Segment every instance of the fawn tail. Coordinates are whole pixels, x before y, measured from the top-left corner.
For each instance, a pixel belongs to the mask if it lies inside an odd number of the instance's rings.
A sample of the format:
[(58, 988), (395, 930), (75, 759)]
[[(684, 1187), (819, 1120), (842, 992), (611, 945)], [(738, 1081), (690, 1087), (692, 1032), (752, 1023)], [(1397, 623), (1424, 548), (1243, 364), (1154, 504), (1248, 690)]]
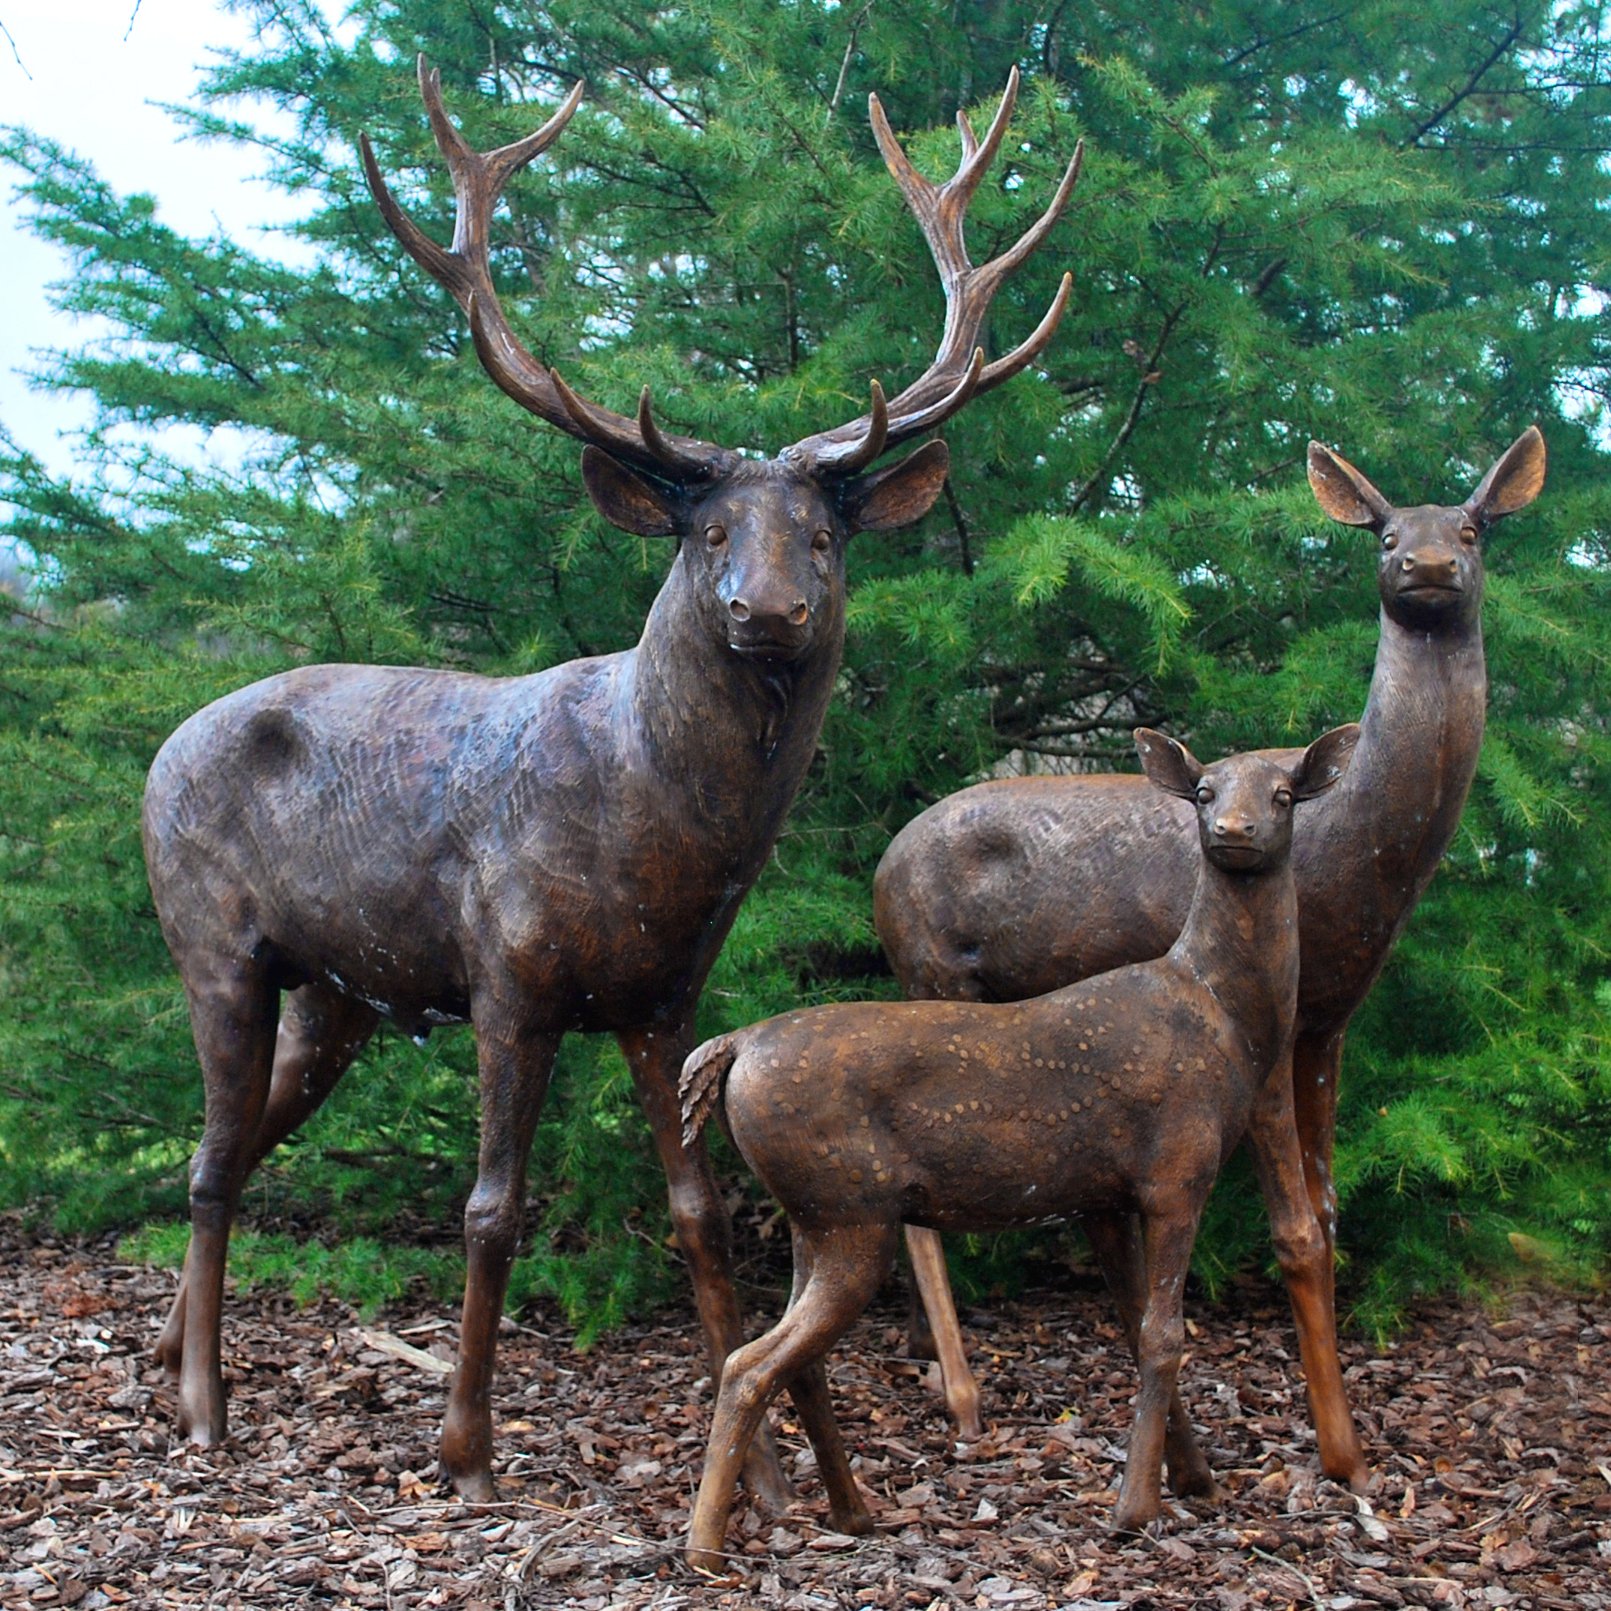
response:
[(739, 1035), (730, 1033), (713, 1038), (696, 1048), (685, 1060), (678, 1087), (683, 1122), (682, 1137), (685, 1146), (692, 1147), (721, 1101), (727, 1075), (736, 1059), (739, 1051)]

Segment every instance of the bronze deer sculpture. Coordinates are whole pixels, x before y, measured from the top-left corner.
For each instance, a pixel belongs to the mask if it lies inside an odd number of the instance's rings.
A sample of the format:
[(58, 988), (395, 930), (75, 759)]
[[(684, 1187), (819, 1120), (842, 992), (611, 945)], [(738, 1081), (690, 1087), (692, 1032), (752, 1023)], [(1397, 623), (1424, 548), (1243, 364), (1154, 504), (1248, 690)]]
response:
[(1158, 1514), (1166, 1419), (1184, 1346), (1183, 1288), (1200, 1213), (1215, 1177), (1246, 1128), (1258, 1091), (1289, 1054), (1298, 986), (1297, 896), (1291, 866), (1294, 808), (1333, 787), (1346, 770), (1360, 730), (1352, 724), (1324, 735), (1293, 760), (1246, 753), (1203, 768), (1179, 743), (1144, 728), (1135, 734), (1148, 779), (1195, 813), (1200, 849), (1189, 914), (1169, 953), (1031, 1000), (1008, 1004), (864, 1003), (793, 1012), (706, 1043), (689, 1057), (680, 1086), (688, 1140), (721, 1102), (733, 1142), (790, 1216), (795, 1252), (794, 1295), (783, 1321), (727, 1361), (690, 1534), (690, 1563), (717, 1565), (738, 1466), (771, 1398), (787, 1384), (816, 1453), (836, 1529), (853, 1533), (871, 1530), (829, 1406), (823, 1359), (888, 1275), (902, 1222), (938, 1229), (992, 1230), (1081, 1214), (1098, 1244), (1121, 1243), (1130, 1214), (1139, 1214), (1143, 1233), (1128, 1321), (1141, 1375), (1136, 1413), (1114, 1525), (1140, 1529)]
[[(729, 1273), (728, 1224), (703, 1147), (681, 1142), (676, 1087), (704, 980), (809, 766), (843, 651), (845, 544), (857, 530), (889, 530), (920, 519), (941, 491), (949, 458), (935, 440), (888, 469), (870, 468), (884, 450), (941, 424), (971, 398), (1020, 372), (1048, 343), (1071, 293), (1069, 274), (1031, 337), (989, 365), (977, 343), (991, 295), (1052, 229), (1079, 171), (1078, 149), (1046, 213), (1007, 252), (975, 268), (963, 242), (966, 205), (998, 151), (1015, 101), (1016, 71), (983, 143), (960, 114), (964, 157), (951, 181), (936, 187), (912, 170), (873, 97), (876, 138), (931, 246), (948, 304), (945, 334), (929, 370), (887, 404), (875, 380), (869, 413), (760, 461), (661, 429), (645, 387), (635, 421), (581, 399), (522, 346), (501, 311), (487, 256), (490, 215), (508, 178), (556, 139), (576, 109), (583, 86), (531, 137), (482, 155), (448, 121), (438, 79), (420, 60), (420, 91), (458, 196), (452, 249), (427, 238), (394, 201), (364, 140), (368, 182), (392, 231), (467, 314), (480, 361), (500, 388), (541, 419), (583, 442), (582, 477), (598, 510), (627, 532), (677, 539), (677, 554), (635, 648), (513, 679), (369, 666), (312, 666), (270, 678), (213, 703), (180, 727), (155, 758), (144, 799), (144, 843), (157, 912), (186, 990), (206, 1091), (205, 1133), (191, 1168), (192, 1242), (158, 1355), (178, 1377), (179, 1434), (205, 1446), (226, 1436), (219, 1322), (228, 1236), (247, 1174), (323, 1101), (383, 1016), (418, 1034), (445, 1022), (473, 1024), (480, 1068), (481, 1134), (477, 1182), (466, 1209), (467, 1281), (459, 1348), (440, 1444), (443, 1467), (461, 1496), (490, 1499), (495, 1337), (519, 1230), (528, 1153), (561, 1035), (570, 1030), (614, 1032), (625, 1054), (668, 1178), (672, 1218), (692, 1279), (714, 1377), (743, 1334)], [(789, 1496), (774, 1450), (763, 1442), (747, 1474), (774, 1506)]]
[[(1336, 1201), (1331, 1171), (1338, 1077), (1347, 1025), (1373, 984), (1452, 838), (1473, 778), (1484, 725), (1486, 678), (1481, 626), (1483, 587), (1482, 535), (1493, 522), (1530, 504), (1542, 487), (1547, 457), (1536, 426), (1512, 443), (1463, 505), (1396, 508), (1353, 465), (1315, 442), (1308, 449), (1309, 480), (1322, 509), (1334, 520), (1372, 530), (1379, 539), (1380, 644), (1357, 753), (1345, 784), (1299, 818), (1294, 853), (1301, 920), (1299, 1013), (1290, 1080), (1273, 1085), (1248, 1134), (1269, 1212), (1275, 1250), (1292, 1302), (1323, 1471), (1358, 1488), (1369, 1472), (1348, 1404), (1337, 1351), (1333, 1283)], [(1186, 914), (1194, 876), (1189, 812), (1131, 775), (1085, 775), (992, 781), (957, 792), (913, 820), (893, 841), (875, 876), (875, 924), (898, 979), (908, 996), (997, 1001), (1030, 997), (1167, 948)], [(909, 1240), (953, 1412), (977, 1436), (979, 1393), (967, 1369), (937, 1235), (915, 1229)], [(1212, 1481), (1178, 1399), (1170, 1420), (1170, 1476), (1179, 1491), (1211, 1492)]]

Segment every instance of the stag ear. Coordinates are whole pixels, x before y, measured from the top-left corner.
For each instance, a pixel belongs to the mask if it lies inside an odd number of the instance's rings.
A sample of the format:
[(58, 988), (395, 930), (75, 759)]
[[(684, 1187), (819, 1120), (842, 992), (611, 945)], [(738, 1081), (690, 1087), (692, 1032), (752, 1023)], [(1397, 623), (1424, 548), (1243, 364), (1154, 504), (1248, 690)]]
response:
[(1165, 792), (1187, 799), (1193, 799), (1204, 768), (1186, 748), (1177, 741), (1152, 729), (1137, 728), (1133, 736), (1144, 771), (1152, 783)]
[(674, 535), (678, 529), (676, 514), (671, 505), (658, 490), (596, 446), (589, 445), (583, 449), (581, 463), (584, 484), (595, 507), (611, 524), (634, 535), (649, 537)]
[(1477, 489), (1462, 507), (1480, 525), (1486, 525), (1531, 503), (1542, 489), (1546, 468), (1546, 453), (1543, 437), (1536, 426), (1529, 426), (1489, 471)]
[(944, 442), (934, 439), (891, 467), (844, 482), (838, 497), (842, 513), (853, 530), (894, 530), (914, 523), (929, 511), (943, 488), (949, 465), (948, 448)]
[(1307, 455), (1308, 477), (1312, 490), (1323, 511), (1333, 519), (1352, 526), (1373, 527), (1382, 525), (1392, 513), (1392, 507), (1385, 498), (1359, 470), (1337, 454), (1317, 442), (1310, 441)]
[(1331, 730), (1315, 740), (1304, 752), (1290, 773), (1294, 800), (1304, 800), (1313, 798), (1331, 787), (1344, 776), (1352, 760), (1361, 732), (1359, 724), (1349, 723)]

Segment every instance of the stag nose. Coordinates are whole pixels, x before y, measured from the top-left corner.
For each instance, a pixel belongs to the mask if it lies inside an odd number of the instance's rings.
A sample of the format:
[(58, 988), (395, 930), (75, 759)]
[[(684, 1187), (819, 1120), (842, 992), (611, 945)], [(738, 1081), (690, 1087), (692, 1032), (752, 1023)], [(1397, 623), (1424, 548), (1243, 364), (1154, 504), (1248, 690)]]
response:
[(731, 617), (736, 621), (741, 623), (749, 621), (751, 611), (748, 602), (740, 597), (735, 597), (729, 603), (728, 607)]
[(788, 612), (787, 619), (792, 626), (801, 626), (805, 624), (808, 618), (808, 607), (805, 600), (796, 600), (792, 609)]
[(1417, 551), (1406, 552), (1401, 561), (1401, 568), (1407, 574), (1421, 572), (1431, 577), (1453, 579), (1459, 570), (1456, 556), (1451, 553)]
[(773, 606), (758, 607), (742, 596), (736, 596), (728, 602), (728, 610), (731, 617), (737, 623), (748, 623), (754, 618), (763, 623), (772, 620), (782, 620), (790, 626), (798, 628), (805, 625), (810, 617), (807, 600), (798, 598), (787, 607)]

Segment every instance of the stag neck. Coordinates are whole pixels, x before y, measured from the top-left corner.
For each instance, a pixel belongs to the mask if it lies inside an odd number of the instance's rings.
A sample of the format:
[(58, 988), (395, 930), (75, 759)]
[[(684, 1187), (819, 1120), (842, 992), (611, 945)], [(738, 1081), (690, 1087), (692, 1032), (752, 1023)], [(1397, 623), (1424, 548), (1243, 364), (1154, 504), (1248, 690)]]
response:
[(798, 661), (782, 664), (747, 661), (715, 637), (697, 605), (697, 583), (684, 545), (647, 617), (639, 644), (627, 655), (620, 708), (647, 771), (686, 792), (689, 778), (703, 779), (696, 796), (707, 816), (732, 819), (753, 840), (758, 821), (785, 813), (815, 753), (817, 738), (841, 660), (845, 629), (843, 603), (836, 603), (821, 617), (813, 644)]
[(1295, 878), (1290, 860), (1278, 868), (1255, 873), (1223, 871), (1203, 855), (1188, 917), (1167, 958), (1210, 994), (1239, 1031), (1257, 1068), (1269, 1067), (1290, 1035), (1295, 1016), (1299, 973), (1298, 912)]

